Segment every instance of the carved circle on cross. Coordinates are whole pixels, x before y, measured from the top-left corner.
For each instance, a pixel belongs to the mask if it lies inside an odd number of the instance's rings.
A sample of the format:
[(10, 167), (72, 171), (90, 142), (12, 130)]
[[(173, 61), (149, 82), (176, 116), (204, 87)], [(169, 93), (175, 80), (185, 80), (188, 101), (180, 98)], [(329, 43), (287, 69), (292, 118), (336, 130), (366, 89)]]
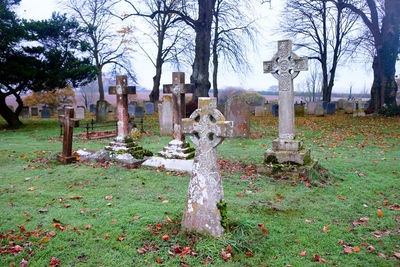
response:
[(223, 141), (223, 137), (218, 136), (219, 131), (217, 121), (225, 121), (225, 118), (219, 110), (215, 109), (209, 109), (197, 109), (191, 114), (190, 118), (193, 122), (193, 130), (190, 134), (190, 138), (197, 147), (201, 146), (202, 150), (212, 149), (219, 145)]
[(181, 91), (180, 85), (176, 85), (172, 87), (172, 90), (171, 90), (174, 95), (179, 95)]
[(300, 58), (293, 52), (288, 56), (282, 56), (282, 53), (278, 53), (273, 57), (272, 62), (272, 74), (275, 78), (279, 80), (283, 80), (283, 78), (287, 78), (288, 76), (292, 79), (296, 78), (300, 72), (299, 71), (295, 71), (296, 67), (296, 60)]

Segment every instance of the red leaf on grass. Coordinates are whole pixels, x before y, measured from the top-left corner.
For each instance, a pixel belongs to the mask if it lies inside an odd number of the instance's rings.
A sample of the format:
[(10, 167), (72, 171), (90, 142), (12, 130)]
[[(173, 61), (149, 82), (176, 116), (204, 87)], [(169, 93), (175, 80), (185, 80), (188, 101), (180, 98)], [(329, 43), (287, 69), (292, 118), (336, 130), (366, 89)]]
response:
[(237, 193), (237, 196), (241, 197), (245, 196), (243, 194), (239, 193)]
[(58, 266), (60, 264), (60, 260), (55, 257), (52, 257), (50, 260), (50, 264), (53, 266)]
[(221, 254), (222, 258), (226, 261), (230, 261), (229, 260), (231, 257), (231, 253), (226, 253), (224, 249), (221, 250)]
[(157, 258), (156, 261), (158, 264), (162, 264), (163, 262), (163, 260), (159, 258)]
[(382, 210), (378, 210), (377, 212), (378, 216), (382, 217), (383, 215), (384, 214), (380, 211)]
[(162, 236), (162, 240), (165, 241), (171, 240), (170, 239), (170, 238), (169, 234), (164, 234), (166, 235)]
[(336, 196), (340, 199), (345, 200), (349, 199), (347, 198), (343, 197), (340, 195)]
[(227, 249), (227, 252), (232, 253), (232, 248), (229, 244), (226, 249)]
[(308, 252), (304, 251), (298, 254), (301, 256), (306, 256), (308, 254), (306, 253)]

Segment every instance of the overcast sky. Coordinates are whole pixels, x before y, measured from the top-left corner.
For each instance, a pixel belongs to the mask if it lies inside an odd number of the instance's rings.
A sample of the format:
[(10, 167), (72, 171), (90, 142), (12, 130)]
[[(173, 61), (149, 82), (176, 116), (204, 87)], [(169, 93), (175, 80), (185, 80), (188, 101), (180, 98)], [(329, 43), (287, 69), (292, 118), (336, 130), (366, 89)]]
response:
[[(248, 89), (264, 90), (273, 85), (278, 85), (277, 81), (269, 74), (263, 74), (263, 61), (270, 60), (274, 54), (277, 48), (276, 42), (283, 38), (273, 34), (272, 30), (277, 27), (281, 9), (285, 1), (273, 1), (272, 9), (270, 9), (268, 4), (259, 5), (260, 0), (249, 0), (255, 2), (257, 14), (254, 15), (260, 18), (259, 22), (262, 27), (261, 32), (256, 41), (259, 50), (250, 54), (248, 60), (253, 70), (246, 74), (238, 74), (231, 71), (221, 70), (219, 77), (219, 87), (222, 88), (228, 86), (239, 86)], [(372, 81), (371, 63), (349, 63), (344, 66), (341, 66), (337, 73), (334, 92), (344, 92), (348, 93), (351, 85), (353, 88), (353, 92), (362, 92), (365, 88), (369, 91)], [(57, 4), (57, 0), (22, 0), (18, 12), (20, 17), (32, 19), (43, 19), (50, 18), (53, 11), (58, 11), (62, 10)], [(139, 85), (148, 88), (152, 88), (152, 78), (154, 75), (154, 67), (145, 56), (136, 55), (133, 65), (137, 74)], [(175, 70), (168, 67), (164, 67), (162, 83), (171, 83), (171, 72)], [(295, 88), (305, 80), (308, 74), (302, 72), (295, 81)], [(187, 83), (190, 75), (191, 70), (187, 69), (186, 71)], [(397, 64), (397, 69), (396, 73), (399, 73), (400, 64)], [(299, 57), (304, 55), (298, 53)], [(363, 58), (357, 61), (363, 61)]]

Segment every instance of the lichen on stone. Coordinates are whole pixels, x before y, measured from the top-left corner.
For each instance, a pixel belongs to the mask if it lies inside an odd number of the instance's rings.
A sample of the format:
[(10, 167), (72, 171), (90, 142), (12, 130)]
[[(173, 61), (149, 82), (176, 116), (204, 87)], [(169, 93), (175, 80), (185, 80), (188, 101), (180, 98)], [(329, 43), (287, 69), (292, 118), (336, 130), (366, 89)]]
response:
[(229, 232), (229, 226), (227, 212), (227, 205), (226, 201), (222, 200), (221, 199), (219, 203), (217, 203), (217, 207), (220, 213), (221, 217), (221, 222), (220, 222), (222, 227), (224, 228), (226, 232)]

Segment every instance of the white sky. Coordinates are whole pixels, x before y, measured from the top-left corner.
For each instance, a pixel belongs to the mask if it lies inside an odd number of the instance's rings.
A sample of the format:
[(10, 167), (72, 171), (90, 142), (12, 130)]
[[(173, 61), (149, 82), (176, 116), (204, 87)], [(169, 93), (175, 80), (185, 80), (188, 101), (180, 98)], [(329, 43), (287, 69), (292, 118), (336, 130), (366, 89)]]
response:
[[(263, 61), (270, 60), (274, 54), (277, 48), (276, 42), (283, 38), (272, 34), (272, 29), (277, 27), (278, 19), (284, 1), (279, 0), (273, 2), (272, 10), (267, 3), (256, 9), (257, 16), (261, 18), (259, 23), (265, 27), (260, 31), (263, 33), (256, 37), (256, 42), (258, 46), (258, 51), (252, 53), (248, 59), (252, 68), (249, 74), (238, 74), (221, 69), (219, 77), (219, 87), (222, 88), (228, 86), (239, 86), (248, 89), (265, 90), (274, 85), (278, 85), (277, 81), (269, 74), (263, 74)], [(353, 92), (360, 92), (367, 88), (368, 92), (372, 82), (372, 76), (371, 63), (350, 63), (338, 69), (334, 92), (343, 92), (348, 93), (350, 86), (353, 86)], [(17, 14), (21, 17), (31, 19), (43, 19), (50, 18), (53, 11), (58, 11), (63, 10), (57, 4), (57, 0), (22, 0)], [(150, 89), (152, 88), (152, 79), (155, 71), (153, 66), (146, 57), (139, 55), (135, 55), (135, 62), (141, 63), (133, 63), (138, 79), (139, 85)], [(163, 69), (162, 83), (171, 83), (171, 71), (177, 71), (166, 66)], [(307, 75), (306, 73), (301, 73), (295, 81), (295, 86), (303, 82)], [(187, 82), (191, 72), (190, 69), (185, 69)], [(397, 69), (396, 73), (399, 73), (400, 64), (397, 64)], [(257, 6), (260, 0), (252, 0)], [(298, 56), (303, 56), (299, 52)], [(364, 61), (360, 58), (359, 61)]]

